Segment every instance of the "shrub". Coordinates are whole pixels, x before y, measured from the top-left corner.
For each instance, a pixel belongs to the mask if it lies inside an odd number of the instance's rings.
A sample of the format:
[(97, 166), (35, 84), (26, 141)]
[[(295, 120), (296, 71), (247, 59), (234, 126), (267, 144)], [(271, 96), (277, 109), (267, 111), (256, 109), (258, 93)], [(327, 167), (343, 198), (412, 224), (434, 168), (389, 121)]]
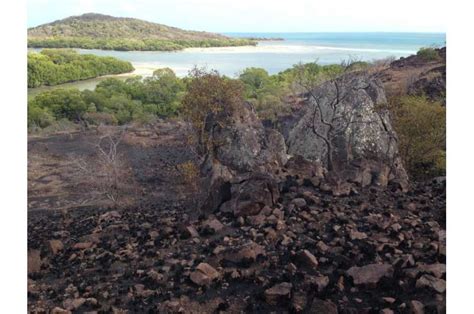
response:
[(440, 57), (436, 49), (432, 48), (422, 48), (417, 52), (417, 56), (418, 56), (424, 60), (427, 61), (435, 61), (440, 59)]
[(421, 180), (436, 176), (445, 174), (446, 116), (446, 110), (439, 102), (430, 102), (425, 96), (404, 96), (394, 100), (390, 109), (393, 117), (393, 123), (398, 135), (399, 141), (399, 149), (406, 168), (412, 178), (417, 180)]
[(188, 85), (188, 88), (183, 100), (183, 113), (185, 118), (191, 123), (197, 134), (199, 148), (205, 150), (202, 152), (207, 152), (209, 148), (209, 134), (211, 126), (207, 124), (214, 119), (220, 123), (225, 123), (226, 120), (243, 101), (244, 89), (242, 82), (224, 77), (220, 76), (217, 71), (207, 71), (195, 68), (190, 73), (191, 80)]
[(30, 106), (35, 106), (50, 111), (56, 119), (66, 118), (72, 121), (82, 121), (83, 114), (87, 111), (88, 105), (83, 101), (80, 90), (74, 89), (58, 89), (60, 88), (38, 94), (34, 99), (30, 101)]
[(47, 109), (43, 108), (40, 107), (32, 103), (33, 104), (29, 104), (28, 109), (28, 127), (35, 127), (44, 128), (52, 124), (55, 120), (52, 114)]

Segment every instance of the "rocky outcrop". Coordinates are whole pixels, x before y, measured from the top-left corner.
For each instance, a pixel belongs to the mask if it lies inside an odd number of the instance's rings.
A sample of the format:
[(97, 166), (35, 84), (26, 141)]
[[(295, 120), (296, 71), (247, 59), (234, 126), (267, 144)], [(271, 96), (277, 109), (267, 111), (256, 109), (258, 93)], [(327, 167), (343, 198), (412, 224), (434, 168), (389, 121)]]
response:
[(289, 155), (299, 155), (307, 159), (319, 162), (331, 172), (332, 180), (355, 182), (363, 186), (374, 184), (382, 186), (386, 186), (390, 181), (396, 181), (406, 187), (408, 179), (398, 154), (397, 137), (391, 125), (388, 111), (381, 108), (386, 102), (384, 90), (380, 82), (368, 74), (361, 72), (347, 74), (333, 81), (329, 81), (306, 93), (307, 101), (302, 117), (290, 130), (286, 140)]
[(201, 171), (206, 180), (204, 187), (206, 198), (202, 208), (205, 212), (210, 213), (220, 209), (226, 212), (232, 212), (235, 217), (255, 215), (266, 206), (274, 207), (277, 203), (280, 191), (294, 184), (315, 186), (336, 196), (349, 195), (353, 190), (353, 184), (363, 187), (373, 185), (385, 187), (391, 182), (396, 183), (403, 189), (407, 188), (408, 178), (398, 153), (397, 138), (390, 122), (388, 111), (382, 107), (386, 104), (384, 89), (380, 82), (372, 76), (364, 72), (353, 72), (342, 76), (335, 80), (329, 81), (306, 93), (306, 101), (294, 115), (295, 119), (285, 125), (286, 140), (280, 132), (273, 129), (264, 127), (250, 103), (243, 103), (237, 108), (213, 115), (206, 120), (206, 127), (208, 138), (208, 145)]
[(431, 100), (441, 101), (444, 105), (446, 98), (446, 47), (435, 49), (439, 57), (432, 60), (428, 60), (418, 55), (414, 55), (407, 57), (403, 57), (392, 62), (389, 66), (373, 73), (383, 82), (387, 97), (397, 97), (405, 95), (424, 95)]
[(264, 128), (262, 123), (258, 118), (252, 106), (246, 102), (239, 107), (232, 111), (229, 116), (221, 117), (217, 115), (207, 121), (209, 136), (210, 149), (208, 150), (201, 168), (202, 174), (208, 179), (204, 186), (208, 192), (206, 200), (202, 209), (207, 212), (214, 211), (227, 201), (232, 201), (225, 206), (238, 215), (245, 212), (259, 210), (248, 208), (254, 206), (262, 208), (266, 205), (274, 205), (278, 190), (274, 176), (275, 170), (286, 164), (286, 146), (283, 136), (277, 131)]
[(419, 96), (424, 95), (433, 101), (440, 100), (445, 104), (446, 92), (446, 64), (438, 67), (434, 68), (420, 74), (421, 75), (408, 85), (408, 91), (407, 91), (409, 95), (417, 95)]

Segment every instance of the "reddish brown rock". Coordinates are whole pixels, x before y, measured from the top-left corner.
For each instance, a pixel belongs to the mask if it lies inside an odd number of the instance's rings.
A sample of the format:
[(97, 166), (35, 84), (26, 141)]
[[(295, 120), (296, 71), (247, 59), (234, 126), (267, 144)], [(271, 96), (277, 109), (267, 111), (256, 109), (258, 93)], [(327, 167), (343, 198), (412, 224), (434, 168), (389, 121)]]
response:
[(56, 307), (52, 309), (50, 313), (53, 314), (71, 314), (72, 312), (68, 310), (58, 307)]
[(303, 250), (299, 255), (299, 257), (302, 263), (312, 268), (316, 268), (318, 265), (318, 261), (316, 257), (307, 250)]
[(382, 277), (391, 277), (393, 274), (393, 269), (391, 265), (385, 264), (371, 264), (366, 266), (358, 267), (354, 266), (349, 269), (346, 273), (352, 278), (355, 285), (377, 284)]
[(289, 300), (291, 292), (292, 286), (292, 284), (287, 282), (283, 282), (283, 283), (278, 284), (268, 289), (264, 292), (266, 302), (269, 304), (274, 305)]
[(196, 284), (200, 286), (207, 286), (211, 284), (213, 280), (217, 279), (219, 277), (219, 273), (210, 265), (206, 263), (201, 263), (196, 267), (196, 271), (192, 272), (190, 275), (190, 279)]
[(72, 247), (75, 249), (82, 250), (91, 248), (93, 244), (92, 242), (79, 242), (81, 243), (77, 243)]
[(62, 242), (62, 241), (53, 239), (49, 241), (49, 248), (53, 255), (56, 255), (59, 251), (63, 250), (64, 246)]
[(425, 313), (424, 308), (424, 304), (416, 300), (413, 300), (409, 302), (409, 308), (411, 313), (414, 314), (423, 314)]
[(442, 279), (440, 279), (430, 275), (423, 275), (417, 280), (416, 285), (417, 288), (422, 288), (424, 287), (432, 289), (437, 292), (441, 293), (445, 292), (446, 288), (446, 281)]
[(351, 240), (360, 240), (365, 239), (367, 238), (367, 234), (362, 232), (358, 232), (357, 230), (353, 230), (350, 232), (350, 236)]
[(214, 218), (215, 219), (210, 219), (204, 222), (203, 225), (204, 228), (207, 229), (211, 230), (213, 232), (217, 232), (221, 231), (224, 227), (224, 225), (218, 220)]

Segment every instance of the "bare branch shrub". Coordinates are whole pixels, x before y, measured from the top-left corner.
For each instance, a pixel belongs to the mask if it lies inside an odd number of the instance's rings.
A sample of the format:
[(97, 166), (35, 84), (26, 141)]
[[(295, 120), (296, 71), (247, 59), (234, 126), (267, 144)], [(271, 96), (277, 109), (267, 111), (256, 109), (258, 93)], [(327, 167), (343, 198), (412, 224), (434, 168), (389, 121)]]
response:
[(92, 160), (88, 160), (83, 156), (73, 156), (72, 160), (83, 179), (88, 180), (88, 185), (94, 194), (97, 194), (111, 201), (116, 205), (120, 205), (124, 203), (124, 198), (134, 187), (132, 176), (126, 163), (123, 154), (119, 153), (118, 148), (124, 137), (126, 129), (121, 129), (118, 133), (108, 132), (99, 136), (98, 140), (93, 145), (96, 157)]

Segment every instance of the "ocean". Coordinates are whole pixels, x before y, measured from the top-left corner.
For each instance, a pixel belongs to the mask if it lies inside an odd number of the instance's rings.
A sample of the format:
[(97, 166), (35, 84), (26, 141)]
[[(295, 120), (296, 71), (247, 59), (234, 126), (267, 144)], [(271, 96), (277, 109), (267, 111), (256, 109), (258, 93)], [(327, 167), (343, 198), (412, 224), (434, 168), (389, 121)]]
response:
[[(248, 67), (258, 67), (266, 69), (270, 74), (275, 74), (288, 68), (300, 62), (304, 63), (317, 61), (321, 64), (339, 63), (345, 60), (351, 60), (370, 61), (392, 57), (396, 58), (408, 56), (417, 52), (420, 47), (440, 47), (446, 45), (446, 35), (441, 33), (226, 33), (225, 36), (238, 37), (282, 38), (282, 41), (260, 41), (257, 46), (210, 48), (192, 48), (174, 52), (155, 52), (87, 50), (77, 49), (81, 53), (90, 53), (103, 56), (111, 56), (132, 62), (136, 70), (134, 74), (145, 76), (151, 75), (155, 69), (165, 67), (171, 68), (181, 77), (186, 75), (195, 66), (216, 70), (220, 73), (234, 78), (244, 69)], [(80, 89), (93, 88), (102, 78), (72, 83), (67, 86), (76, 87)]]

